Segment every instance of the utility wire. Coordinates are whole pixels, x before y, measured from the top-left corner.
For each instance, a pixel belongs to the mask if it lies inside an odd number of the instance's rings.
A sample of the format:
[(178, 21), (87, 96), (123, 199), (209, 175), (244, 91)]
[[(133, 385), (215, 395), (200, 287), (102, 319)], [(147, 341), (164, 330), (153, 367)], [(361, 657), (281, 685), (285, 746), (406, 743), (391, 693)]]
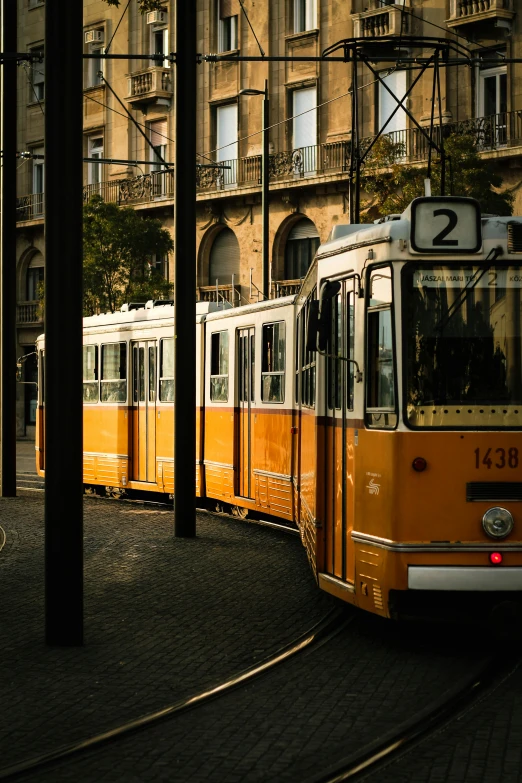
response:
[(243, 12), (250, 28), (253, 34), (257, 44), (262, 57), (266, 56), (264, 51), (257, 37), (249, 18), (243, 3), (243, 0), (239, 0), (240, 5)]
[[(166, 168), (170, 168), (170, 167), (154, 146), (151, 141), (138, 123), (129, 111), (123, 102), (112, 88), (105, 77), (101, 76), (104, 85), (105, 83), (110, 91), (125, 111), (127, 116), (133, 123), (146, 141), (153, 153)], [(150, 162), (154, 162), (154, 160)]]
[(129, 7), (131, 0), (128, 0), (127, 4), (123, 12), (111, 38), (105, 50), (104, 54), (108, 54), (113, 41), (115, 36), (124, 17), (126, 12)]

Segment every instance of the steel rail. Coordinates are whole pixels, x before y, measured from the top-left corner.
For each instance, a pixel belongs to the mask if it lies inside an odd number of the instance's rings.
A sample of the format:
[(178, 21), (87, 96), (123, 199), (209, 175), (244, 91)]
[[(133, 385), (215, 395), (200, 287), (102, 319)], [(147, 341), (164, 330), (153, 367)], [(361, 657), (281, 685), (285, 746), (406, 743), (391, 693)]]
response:
[(510, 677), (520, 665), (521, 661), (520, 657), (512, 657), (504, 664), (496, 657), (487, 660), (479, 672), (474, 672), (460, 688), (455, 687), (412, 717), (409, 721), (404, 722), (397, 728), (363, 747), (359, 752), (339, 760), (327, 770), (306, 779), (302, 783), (340, 783), (347, 780), (354, 781), (362, 780), (369, 774), (373, 774), (402, 756), (433, 734), (460, 717), (475, 704), (494, 691)]
[(161, 709), (125, 723), (97, 735), (61, 747), (54, 750), (15, 764), (0, 770), (0, 781), (12, 780), (29, 772), (56, 764), (115, 741), (193, 708), (200, 706), (263, 674), (301, 652), (323, 643), (339, 633), (353, 620), (354, 616), (346, 617), (344, 608), (332, 610), (320, 621), (290, 643), (277, 650), (275, 654), (213, 686)]

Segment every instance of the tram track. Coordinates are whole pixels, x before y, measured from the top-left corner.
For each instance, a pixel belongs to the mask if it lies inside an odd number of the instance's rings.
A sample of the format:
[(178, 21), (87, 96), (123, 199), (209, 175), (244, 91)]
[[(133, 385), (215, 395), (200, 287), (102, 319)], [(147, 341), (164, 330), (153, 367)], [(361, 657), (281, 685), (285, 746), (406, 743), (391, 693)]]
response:
[(338, 634), (353, 621), (354, 616), (346, 616), (346, 611), (344, 607), (331, 610), (324, 618), (291, 642), (260, 662), (208, 688), (160, 709), (119, 725), (109, 730), (82, 740), (71, 743), (18, 763), (13, 764), (0, 770), (0, 781), (9, 781), (50, 768), (63, 762), (67, 762), (94, 751), (110, 743), (127, 738), (131, 734), (145, 730), (195, 708), (203, 706), (235, 689), (248, 684), (298, 654), (320, 647)]
[(494, 656), (486, 661), (480, 671), (473, 674), (461, 685), (456, 685), (438, 699), (427, 706), (387, 734), (366, 745), (356, 753), (341, 758), (327, 769), (305, 779), (302, 783), (340, 783), (344, 781), (357, 781), (370, 780), (373, 775), (380, 774), (384, 768), (398, 761), (423, 742), (446, 729), (455, 721), (463, 717), (483, 700), (491, 695), (513, 675), (522, 662), (519, 655), (505, 662)]

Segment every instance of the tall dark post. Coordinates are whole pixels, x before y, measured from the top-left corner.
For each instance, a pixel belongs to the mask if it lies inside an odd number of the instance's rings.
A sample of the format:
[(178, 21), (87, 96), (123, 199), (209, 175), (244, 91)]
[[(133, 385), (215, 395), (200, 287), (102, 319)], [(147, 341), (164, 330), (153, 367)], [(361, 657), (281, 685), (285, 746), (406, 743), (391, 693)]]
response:
[(270, 124), (269, 111), (268, 82), (266, 79), (263, 102), (262, 151), (262, 283), (263, 295), (267, 300), (270, 296), (270, 270), (269, 247), (269, 131), (268, 129)]
[(196, 87), (196, 2), (176, 2), (175, 7), (176, 33), (176, 62), (175, 85), (176, 117), (175, 188), (175, 342), (175, 372), (174, 459), (174, 508), (175, 536), (192, 538), (196, 533), (195, 498), (196, 442), (196, 349), (195, 326), (196, 276), (195, 238), (196, 214)]
[[(1, 144), (3, 152), (1, 174), (1, 354), (1, 491), (3, 497), (16, 497), (16, 328), (15, 324), (16, 304), (16, 206), (17, 88), (17, 63), (15, 58), (4, 60), (2, 68)], [(2, 0), (2, 29), (1, 52), (14, 54), (17, 50), (17, 0)]]
[(46, 597), (46, 642), (52, 645), (79, 645), (83, 643), (83, 589), (82, 358), (82, 136), (83, 4), (69, 0), (52, 0), (45, 4), (45, 196), (46, 208), (45, 231), (46, 274), (45, 289), (45, 572)]

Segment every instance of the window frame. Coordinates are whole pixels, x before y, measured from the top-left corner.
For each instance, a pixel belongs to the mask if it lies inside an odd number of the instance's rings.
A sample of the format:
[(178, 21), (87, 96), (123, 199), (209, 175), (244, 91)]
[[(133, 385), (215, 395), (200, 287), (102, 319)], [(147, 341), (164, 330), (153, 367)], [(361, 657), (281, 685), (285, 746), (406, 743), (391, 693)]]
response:
[[(100, 343), (100, 369), (99, 373), (100, 377), (100, 401), (106, 404), (114, 404), (118, 405), (127, 404), (129, 384), (128, 382), (129, 370), (129, 356), (130, 352), (126, 341), (114, 341), (116, 342)], [(124, 362), (125, 377), (121, 378), (103, 379), (104, 367), (104, 348), (114, 345), (120, 345), (120, 373), (122, 366), (121, 362), (122, 352), (122, 346), (124, 346), (125, 359)], [(103, 394), (104, 384), (114, 383), (123, 380), (125, 381), (125, 392), (124, 399), (120, 400), (115, 400), (103, 399)]]
[[(159, 339), (159, 351), (158, 374), (159, 383), (158, 384), (158, 401), (162, 403), (174, 404), (174, 337), (165, 337)], [(163, 360), (164, 354), (164, 343), (170, 341), (172, 345), (172, 375), (163, 375), (163, 368), (164, 364)], [(171, 393), (167, 394), (167, 397), (171, 397), (171, 399), (165, 399), (164, 396), (162, 382), (167, 382), (170, 381), (173, 383), (165, 388), (171, 389)]]
[[(41, 61), (31, 61), (29, 104), (39, 104), (45, 100), (45, 58)], [(33, 55), (40, 53), (44, 56), (44, 43), (34, 46), (29, 49), (29, 53)]]
[(292, 5), (292, 24), (291, 26), (292, 34), (297, 34), (311, 32), (318, 29), (318, 13), (317, 0), (293, 0)]
[[(282, 320), (266, 322), (262, 324), (261, 333), (261, 360), (260, 364), (261, 374), (261, 402), (265, 404), (284, 404), (286, 395), (286, 372), (287, 360), (286, 356), (287, 350), (287, 326), (286, 322), (283, 318)], [(283, 370), (271, 371), (266, 371), (263, 369), (265, 362), (265, 328), (283, 325), (284, 338), (283, 365)], [(282, 398), (270, 400), (265, 398), (264, 387), (264, 378), (275, 376), (282, 377), (281, 390)], [(280, 339), (278, 334), (278, 341)]]
[[(209, 387), (210, 402), (218, 404), (228, 403), (230, 391), (230, 337), (228, 328), (210, 333)], [(213, 350), (213, 342), (215, 337), (219, 337), (218, 348), (218, 364), (221, 365), (221, 336), (226, 334), (227, 348), (227, 370), (226, 374), (221, 372), (217, 374), (213, 373), (213, 361), (214, 357)], [(214, 390), (212, 379), (226, 379), (226, 399), (218, 399), (213, 396)], [(221, 370), (221, 366), (219, 366), (218, 370)]]
[[(84, 356), (86, 349), (94, 348), (95, 352), (94, 372), (95, 376), (95, 380), (91, 380), (82, 378), (83, 386), (83, 404), (97, 404), (100, 400), (100, 345), (88, 343), (82, 345), (82, 376), (84, 373), (83, 368)], [(96, 385), (96, 399), (86, 399), (85, 394), (85, 387), (87, 383), (91, 386)]]
[[(221, 0), (216, 0), (215, 11), (216, 9), (216, 44), (217, 52), (221, 54), (225, 53), (236, 52), (239, 50), (239, 32), (240, 28), (239, 21), (239, 15), (237, 14), (222, 18), (221, 15)], [(230, 20), (230, 30), (226, 30), (228, 20)], [(226, 45), (230, 42), (230, 46)]]
[(306, 342), (307, 326), (311, 301), (317, 300), (317, 288), (314, 287), (302, 308), (300, 314), (304, 314), (303, 318), (302, 337), (299, 361), (300, 367), (300, 388), (299, 403), (301, 407), (312, 409), (316, 409), (317, 397), (317, 351), (306, 351)]
[[(365, 425), (368, 429), (389, 430), (397, 429), (399, 422), (399, 408), (397, 362), (397, 355), (398, 351), (396, 329), (396, 294), (393, 263), (388, 261), (383, 263), (373, 265), (367, 268), (365, 284), (365, 311), (364, 342), (366, 377), (364, 395), (364, 411)], [(392, 361), (394, 405), (387, 407), (375, 407), (369, 405), (370, 386), (372, 382), (372, 374), (373, 364), (370, 357), (369, 328), (369, 320), (371, 315), (386, 311), (390, 311), (392, 342)], [(389, 269), (391, 278), (391, 302), (372, 306), (369, 305), (371, 275), (379, 269)], [(374, 414), (381, 414), (384, 418), (384, 424), (374, 422), (369, 418)]]

